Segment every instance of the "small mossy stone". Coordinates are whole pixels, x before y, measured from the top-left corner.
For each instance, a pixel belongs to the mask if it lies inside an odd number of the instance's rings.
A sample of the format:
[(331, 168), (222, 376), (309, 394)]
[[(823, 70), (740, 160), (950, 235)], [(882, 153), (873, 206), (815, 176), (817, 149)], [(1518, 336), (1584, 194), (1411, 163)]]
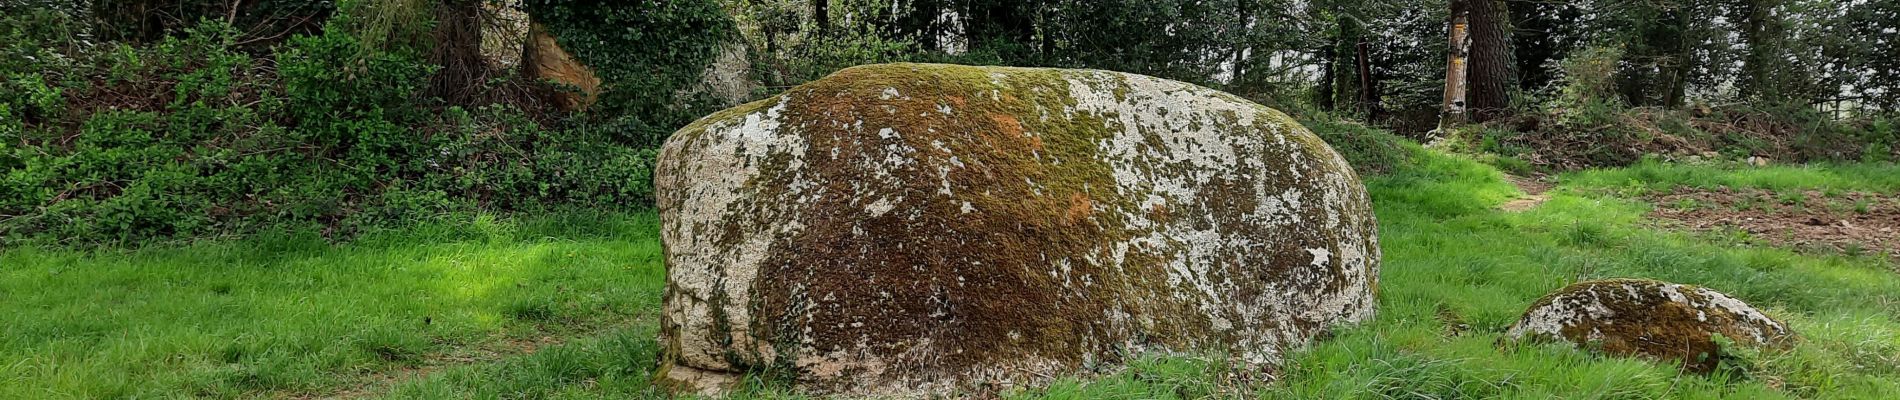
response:
[(1783, 349), (1792, 343), (1795, 335), (1785, 325), (1742, 301), (1707, 288), (1649, 280), (1617, 279), (1578, 283), (1556, 291), (1537, 301), (1508, 332), (1508, 336), (1519, 339), (1558, 340), (1596, 348), (1608, 354), (1623, 356), (1637, 356), (1681, 362), (1686, 370), (1707, 373), (1717, 368), (1722, 353), (1714, 335), (1726, 337), (1738, 345)]
[(1380, 258), (1371, 203), (1358, 177), (1335, 151), (1283, 113), (1207, 88), (1144, 76), (1104, 71), (890, 64), (851, 68), (759, 102), (714, 114), (678, 132), (666, 143), (656, 164), (655, 184), (669, 269), (661, 334), (665, 381), (678, 390), (707, 391), (743, 375), (780, 377), (805, 392), (861, 397), (932, 397), (1036, 386), (1058, 378), (1111, 371), (1131, 358), (1153, 353), (1227, 354), (1241, 370), (1260, 371), (1329, 328), (1371, 317)]

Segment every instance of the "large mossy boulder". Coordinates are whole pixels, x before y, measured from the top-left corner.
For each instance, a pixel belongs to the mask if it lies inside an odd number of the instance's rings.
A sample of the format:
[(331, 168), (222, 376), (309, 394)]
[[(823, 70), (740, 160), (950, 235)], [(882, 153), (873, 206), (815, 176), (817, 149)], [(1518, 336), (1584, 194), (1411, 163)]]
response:
[(1793, 333), (1783, 324), (1740, 300), (1707, 288), (1649, 280), (1618, 279), (1578, 283), (1556, 291), (1537, 301), (1507, 333), (1512, 338), (1563, 341), (1596, 348), (1608, 354), (1624, 356), (1637, 356), (1681, 362), (1685, 369), (1698, 372), (1709, 372), (1718, 366), (1722, 347), (1714, 337), (1719, 334), (1738, 345), (1779, 348), (1792, 344)]
[(682, 129), (665, 144), (654, 176), (669, 269), (662, 326), (663, 368), (658, 379), (677, 390), (713, 391), (745, 374), (778, 377), (812, 393), (883, 397), (935, 396), (1037, 385), (1055, 377), (1107, 372), (1136, 355), (1159, 353), (1226, 354), (1240, 367), (1263, 367), (1332, 326), (1371, 317), (1379, 262), (1374, 216), (1360, 180), (1337, 153), (1285, 114), (1231, 95), (1181, 82), (1103, 71), (890, 64), (851, 68), (766, 100), (718, 113)]

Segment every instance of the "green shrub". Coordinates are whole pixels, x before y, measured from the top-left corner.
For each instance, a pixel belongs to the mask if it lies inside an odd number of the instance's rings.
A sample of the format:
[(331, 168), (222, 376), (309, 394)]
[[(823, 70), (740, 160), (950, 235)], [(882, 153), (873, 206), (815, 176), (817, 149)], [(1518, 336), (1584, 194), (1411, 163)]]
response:
[(1410, 141), (1384, 130), (1369, 127), (1359, 123), (1340, 119), (1324, 114), (1315, 114), (1300, 121), (1346, 159), (1356, 172), (1363, 175), (1382, 175), (1397, 169), (1411, 168), (1419, 162), (1423, 149)]
[(370, 49), (337, 24), (319, 34), (291, 38), (265, 62), (234, 48), (238, 32), (219, 22), (207, 22), (145, 47), (109, 46), (96, 53), (76, 53), (8, 71), (0, 103), (0, 194), (0, 244), (23, 242), (78, 244), (135, 243), (153, 240), (285, 230), (315, 230), (342, 237), (371, 227), (401, 224), (459, 214), (570, 207), (638, 208), (650, 203), (651, 148), (630, 145), (612, 129), (580, 123), (565, 127), (531, 120), (523, 110), (502, 106), (439, 109), (419, 94), (436, 68), (408, 54)]
[(1863, 150), (1862, 162), (1894, 162), (1900, 158), (1900, 130), (1896, 129), (1892, 119), (1880, 118), (1869, 122), (1865, 131), (1870, 138)]
[(591, 1), (530, 0), (525, 3), (530, 13), (558, 39), (560, 45), (599, 75), (603, 83), (602, 92), (591, 111), (605, 117), (604, 123), (623, 140), (637, 147), (657, 147), (674, 131), (719, 108), (720, 102), (707, 93), (692, 93), (723, 46), (739, 42), (736, 27), (719, 2), (711, 0), (656, 1), (646, 0), (618, 3), (611, 6)]
[[(893, 38), (881, 33), (877, 27), (867, 22), (835, 27), (824, 33), (813, 33), (777, 54), (762, 52), (755, 53), (754, 62), (765, 86), (761, 90), (772, 92), (822, 78), (842, 69), (860, 65), (914, 61), (956, 62), (968, 60), (934, 60), (918, 51), (915, 41), (907, 38)], [(748, 38), (755, 49), (769, 48), (763, 41), (769, 38)], [(995, 64), (999, 62), (982, 63), (960, 62), (964, 64), (981, 65)], [(777, 93), (755, 93), (761, 97)]]
[[(1670, 159), (1715, 155), (1733, 160), (1761, 157), (1778, 162), (1824, 162), (1879, 161), (1891, 159), (1899, 139), (1887, 119), (1835, 115), (1804, 104), (1768, 101), (1713, 107), (1699, 104), (1682, 110), (1646, 107), (1628, 107), (1617, 90), (1619, 66), (1624, 59), (1620, 48), (1606, 47), (1575, 53), (1560, 64), (1561, 77), (1552, 94), (1535, 109), (1510, 119), (1456, 129), (1450, 137), (1454, 150), (1519, 159), (1543, 170), (1566, 170), (1633, 165), (1648, 156)], [(1498, 165), (1513, 170), (1519, 162), (1505, 162)]]

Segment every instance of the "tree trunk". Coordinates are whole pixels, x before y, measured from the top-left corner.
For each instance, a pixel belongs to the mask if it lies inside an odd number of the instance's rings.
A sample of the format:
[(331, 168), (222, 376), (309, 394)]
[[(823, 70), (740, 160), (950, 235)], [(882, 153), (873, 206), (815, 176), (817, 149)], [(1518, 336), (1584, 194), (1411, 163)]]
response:
[(1317, 85), (1315, 100), (1317, 106), (1324, 111), (1331, 111), (1335, 109), (1334, 83), (1337, 78), (1336, 70), (1339, 64), (1337, 60), (1339, 56), (1336, 50), (1339, 46), (1340, 39), (1336, 33), (1331, 42), (1318, 51), (1323, 64), (1321, 78)]
[(1373, 80), (1370, 57), (1369, 44), (1362, 40), (1356, 44), (1357, 63), (1359, 79), (1360, 95), (1359, 103), (1366, 113), (1369, 121), (1378, 119), (1382, 111), (1379, 99), (1377, 84)]
[(1333, 51), (1334, 57), (1343, 62), (1335, 62), (1333, 68), (1334, 84), (1332, 97), (1336, 109), (1364, 112), (1368, 106), (1362, 101), (1370, 88), (1366, 87), (1364, 80), (1357, 78), (1361, 63), (1359, 50), (1364, 41), (1364, 31), (1360, 21), (1352, 17), (1342, 15), (1338, 20), (1338, 34)]
[(1678, 34), (1673, 43), (1673, 51), (1663, 69), (1666, 82), (1663, 97), (1663, 106), (1673, 109), (1685, 106), (1688, 82), (1694, 63), (1693, 45), (1689, 35), (1691, 25), (1689, 14), (1691, 10), (1686, 7), (1677, 7), (1665, 13), (1666, 20), (1674, 25)]
[(1470, 42), (1468, 35), (1468, 9), (1465, 0), (1452, 0), (1451, 5), (1451, 18), (1448, 31), (1448, 59), (1440, 130), (1462, 124), (1466, 121), (1467, 99), (1467, 59)]
[(590, 69), (558, 45), (556, 38), (542, 25), (531, 18), (529, 34), (525, 42), (520, 66), (524, 75), (532, 79), (549, 81), (558, 85), (570, 87), (573, 91), (563, 91), (554, 95), (555, 105), (564, 111), (575, 111), (585, 109), (593, 103), (600, 91), (602, 80)]
[[(1246, 70), (1246, 60), (1251, 39), (1234, 41), (1236, 44), (1232, 50), (1231, 62), (1233, 63), (1232, 74), (1228, 84), (1233, 87), (1238, 87), (1242, 83)], [(1235, 3), (1237, 13), (1243, 21), (1249, 21), (1252, 17), (1248, 1), (1242, 0)]]
[(813, 18), (819, 35), (824, 35), (829, 33), (831, 25), (829, 11), (829, 0), (812, 0), (813, 8)]
[(1779, 85), (1776, 81), (1776, 72), (1782, 67), (1779, 38), (1782, 33), (1779, 20), (1774, 11), (1780, 4), (1782, 0), (1743, 0), (1740, 11), (1742, 15), (1740, 36), (1747, 46), (1739, 84), (1740, 95), (1748, 99), (1776, 99), (1780, 94)]
[(1482, 122), (1507, 116), (1510, 112), (1510, 91), (1516, 80), (1514, 55), (1511, 46), (1511, 25), (1507, 6), (1502, 0), (1468, 0), (1468, 11), (1470, 46), (1469, 50), (1467, 107), (1473, 121)]
[(445, 1), (435, 5), (436, 24), (431, 34), (434, 44), (430, 49), (429, 61), (441, 68), (430, 76), (428, 94), (441, 99), (452, 105), (470, 105), (475, 93), (489, 77), (489, 69), (481, 54), (482, 34), (482, 1), (460, 1)]

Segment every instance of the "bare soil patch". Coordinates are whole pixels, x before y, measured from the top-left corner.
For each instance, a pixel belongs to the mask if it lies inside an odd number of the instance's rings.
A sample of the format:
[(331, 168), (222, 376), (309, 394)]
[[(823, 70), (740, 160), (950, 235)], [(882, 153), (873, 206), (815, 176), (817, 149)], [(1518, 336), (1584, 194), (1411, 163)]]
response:
[(1506, 180), (1519, 188), (1526, 195), (1517, 199), (1504, 203), (1498, 207), (1502, 210), (1508, 212), (1522, 212), (1536, 207), (1550, 199), (1546, 193), (1555, 185), (1538, 178), (1530, 178), (1511, 175), (1505, 175)]
[(1746, 232), (1749, 239), (1780, 246), (1809, 250), (1828, 250), (1854, 254), (1883, 254), (1900, 262), (1900, 195), (1858, 192), (1840, 193), (1824, 193), (1819, 191), (1781, 192), (1753, 189), (1720, 189), (1710, 190), (1679, 188), (1672, 192), (1646, 196), (1657, 207), (1650, 215), (1672, 225), (1700, 232), (1723, 233)]

